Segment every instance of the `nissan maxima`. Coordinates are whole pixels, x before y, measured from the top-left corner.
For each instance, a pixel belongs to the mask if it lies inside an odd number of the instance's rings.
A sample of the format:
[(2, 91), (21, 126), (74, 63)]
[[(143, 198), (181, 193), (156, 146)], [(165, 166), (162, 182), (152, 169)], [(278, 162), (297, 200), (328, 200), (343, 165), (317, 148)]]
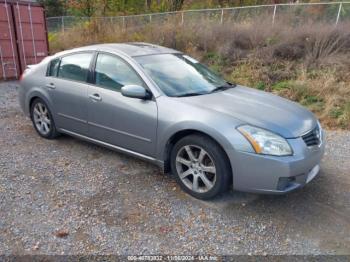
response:
[(289, 192), (304, 186), (312, 180), (319, 172), (325, 145), (323, 132), (319, 122), (312, 113), (298, 104), (275, 95), (229, 82), (193, 58), (179, 51), (147, 43), (127, 43), (123, 44), (105, 44), (82, 47), (62, 52), (46, 58), (39, 64), (28, 67), (21, 77), (19, 85), (19, 98), (21, 107), (26, 115), (32, 120), (34, 128), (42, 138), (52, 139), (63, 133), (153, 162), (161, 167), (167, 173), (172, 173), (182, 189), (196, 198), (209, 199), (229, 189), (259, 193), (280, 194)]

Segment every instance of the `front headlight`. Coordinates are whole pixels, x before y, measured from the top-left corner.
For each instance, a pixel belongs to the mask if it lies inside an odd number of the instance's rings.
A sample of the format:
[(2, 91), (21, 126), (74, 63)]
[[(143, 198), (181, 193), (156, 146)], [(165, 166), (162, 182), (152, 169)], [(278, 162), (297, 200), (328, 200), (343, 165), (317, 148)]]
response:
[(254, 149), (256, 153), (261, 154), (280, 156), (292, 155), (292, 150), (286, 139), (278, 135), (264, 129), (248, 125), (244, 125), (237, 128), (242, 134), (250, 143)]

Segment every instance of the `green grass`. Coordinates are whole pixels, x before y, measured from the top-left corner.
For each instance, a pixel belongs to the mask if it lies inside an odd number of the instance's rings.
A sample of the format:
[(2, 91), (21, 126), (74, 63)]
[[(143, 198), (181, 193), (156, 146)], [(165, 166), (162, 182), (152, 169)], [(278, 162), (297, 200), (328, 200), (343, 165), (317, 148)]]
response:
[(280, 81), (282, 82), (278, 82), (273, 85), (272, 86), (272, 90), (280, 91), (284, 89), (287, 89), (292, 85), (290, 81)]
[(266, 86), (266, 84), (265, 83), (260, 81), (260, 83), (259, 81), (255, 87), (260, 90), (265, 90)]
[(340, 108), (339, 107), (331, 109), (330, 113), (329, 113), (331, 118), (337, 119), (343, 114), (343, 110)]

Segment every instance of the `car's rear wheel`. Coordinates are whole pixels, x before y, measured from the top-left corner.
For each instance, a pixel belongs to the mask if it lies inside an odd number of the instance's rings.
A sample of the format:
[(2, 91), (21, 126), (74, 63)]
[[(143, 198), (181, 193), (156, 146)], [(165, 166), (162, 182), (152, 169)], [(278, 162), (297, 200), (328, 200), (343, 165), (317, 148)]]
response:
[(190, 135), (179, 140), (174, 146), (171, 153), (171, 167), (177, 181), (183, 190), (193, 196), (200, 199), (208, 199), (212, 198), (228, 189), (231, 175), (231, 170), (225, 153), (217, 143), (208, 137), (201, 135)]
[(47, 105), (42, 99), (38, 98), (37, 98), (32, 102), (31, 107), (31, 119), (33, 123), (35, 129), (39, 135), (43, 137), (48, 139), (52, 139), (58, 136), (58, 135), (52, 115)]

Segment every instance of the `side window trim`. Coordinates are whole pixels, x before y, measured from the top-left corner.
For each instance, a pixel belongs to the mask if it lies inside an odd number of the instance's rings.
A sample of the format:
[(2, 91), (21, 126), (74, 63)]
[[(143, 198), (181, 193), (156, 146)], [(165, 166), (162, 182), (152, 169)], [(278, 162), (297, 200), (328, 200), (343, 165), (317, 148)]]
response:
[(90, 64), (88, 76), (87, 81), (88, 85), (89, 84), (95, 85), (95, 71), (96, 63), (99, 51), (98, 53), (98, 51), (94, 51), (94, 53)]
[(88, 83), (93, 85), (97, 85), (94, 83), (96, 82), (95, 71), (98, 54), (101, 52), (97, 51), (95, 53), (94, 51), (94, 55), (90, 66), (92, 67), (90, 67), (89, 78), (88, 76), (89, 80)]
[[(109, 89), (105, 87), (97, 84), (96, 83), (96, 65), (98, 57), (99, 54), (110, 55), (108, 56), (114, 57), (121, 60), (123, 62), (137, 75), (144, 85), (144, 86), (152, 95), (153, 96), (151, 89), (149, 88), (147, 84), (142, 77), (134, 68), (130, 63), (120, 56), (116, 54), (103, 51), (96, 51), (93, 60), (93, 64), (91, 75), (91, 84), (96, 86), (100, 88)], [(120, 91), (116, 90), (112, 90), (112, 91), (120, 93)]]
[[(46, 76), (47, 77), (53, 77), (57, 78), (58, 72), (61, 62), (61, 57), (57, 57), (57, 58), (52, 59), (49, 63), (47, 67)], [(53, 62), (56, 60), (60, 61), (58, 62), (58, 66), (56, 70), (55, 75), (50, 75), (51, 71), (51, 66), (52, 68)]]

